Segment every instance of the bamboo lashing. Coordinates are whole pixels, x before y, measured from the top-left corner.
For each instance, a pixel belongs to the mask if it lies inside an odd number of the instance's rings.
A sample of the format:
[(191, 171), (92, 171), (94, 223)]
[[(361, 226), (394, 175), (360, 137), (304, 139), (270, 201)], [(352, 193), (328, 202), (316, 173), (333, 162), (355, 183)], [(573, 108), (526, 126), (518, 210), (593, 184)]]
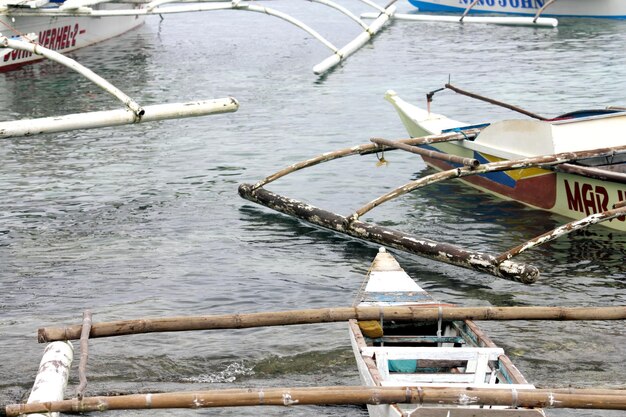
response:
[(436, 151), (420, 148), (416, 146), (410, 145), (400, 142), (379, 138), (372, 138), (370, 142), (393, 149), (394, 148), (432, 158), (446, 161), (459, 164), (473, 168), (479, 166), (480, 162), (474, 158), (468, 158)]
[(623, 146), (581, 151), (558, 153), (558, 154), (538, 156), (515, 160), (507, 160), (483, 164), (475, 168), (462, 167), (436, 173), (408, 183), (389, 192), (371, 201), (357, 210), (349, 218), (350, 222), (356, 220), (363, 215), (383, 203), (428, 185), (450, 179), (494, 172), (506, 171), (532, 167), (547, 167), (561, 164), (581, 159), (599, 156), (608, 156), (626, 152), (626, 145)]
[[(183, 316), (163, 318), (151, 318), (95, 323), (91, 327), (90, 338), (95, 338), (145, 333), (225, 329), (236, 329), (273, 326), (310, 324), (348, 321), (352, 319), (361, 320), (378, 320), (382, 313), (386, 320), (405, 321), (422, 321), (437, 322), (440, 318), (447, 321), (458, 320), (556, 320), (560, 321), (579, 320), (626, 320), (626, 306), (606, 307), (544, 307), (540, 306), (526, 307), (458, 307), (444, 306), (428, 307), (412, 306), (376, 307), (344, 307), (238, 314), (195, 316)], [(43, 343), (65, 340), (74, 340), (80, 338), (82, 326), (74, 325), (65, 327), (47, 327), (38, 329), (38, 342)]]
[(81, 400), (75, 399), (43, 403), (17, 404), (5, 406), (6, 417), (16, 417), (22, 414), (46, 412), (82, 412), (130, 409), (212, 408), (217, 407), (320, 405), (371, 404), (391, 404), (398, 403), (479, 406), (495, 405), (500, 406), (534, 408), (561, 408), (626, 410), (626, 397), (622, 392), (606, 395), (587, 393), (584, 389), (580, 389), (574, 394), (547, 389), (512, 389), (503, 384), (500, 388), (459, 388), (338, 386), (299, 388), (236, 389), (126, 395), (120, 396), (85, 397)]

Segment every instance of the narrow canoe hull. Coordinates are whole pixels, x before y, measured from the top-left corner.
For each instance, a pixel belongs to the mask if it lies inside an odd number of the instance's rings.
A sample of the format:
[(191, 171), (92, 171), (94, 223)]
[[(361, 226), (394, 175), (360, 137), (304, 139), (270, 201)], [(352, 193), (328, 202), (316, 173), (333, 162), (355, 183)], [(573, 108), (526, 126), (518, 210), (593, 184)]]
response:
[[(548, 211), (576, 220), (611, 209), (613, 205), (626, 199), (626, 182), (606, 179), (602, 180), (586, 176), (535, 168), (515, 170), (464, 177), (461, 181), (478, 189), (506, 200), (513, 200), (534, 208)], [(514, 138), (513, 142), (528, 148), (514, 150), (522, 154), (513, 155), (509, 158), (504, 158), (505, 150), (494, 147), (504, 142), (504, 132), (495, 124), (485, 129), (481, 135), (490, 139), (493, 147), (481, 146), (478, 138), (475, 142), (465, 141), (433, 144), (425, 147), (449, 154), (476, 159), (483, 163), (494, 162), (517, 157), (563, 152), (567, 149), (541, 148), (542, 152), (532, 153), (531, 145), (541, 147), (541, 143), (531, 144), (523, 143), (524, 135), (531, 136), (524, 129), (536, 127), (536, 137), (540, 136), (542, 131), (549, 127), (547, 123), (530, 121), (523, 126), (519, 138)], [(387, 100), (393, 104), (409, 134), (414, 137), (441, 133), (441, 130), (458, 128), (466, 124), (439, 115), (427, 112), (403, 100), (393, 93), (387, 95)], [(572, 146), (578, 146), (575, 150), (580, 150), (590, 136), (583, 126), (578, 127), (572, 122), (570, 128), (564, 124), (559, 127), (581, 132), (580, 139), (572, 136), (567, 140), (551, 141), (550, 145), (568, 142)], [(448, 170), (459, 166), (441, 160), (423, 157), (426, 164), (437, 170)], [(626, 231), (626, 217), (620, 217), (600, 224), (613, 229)], [(615, 128), (620, 132), (624, 116), (615, 116), (605, 123), (616, 123)], [(621, 135), (597, 135), (612, 137), (621, 141)], [(595, 119), (585, 123), (598, 123), (603, 119)], [(495, 130), (497, 134), (490, 134), (487, 129)], [(597, 131), (601, 127), (594, 125), (592, 130)], [(609, 142), (608, 146), (617, 144)]]
[[(514, 388), (534, 389), (500, 348), (470, 320), (454, 321), (397, 323), (381, 317), (380, 322), (349, 321), (349, 334), (362, 385), (374, 387), (389, 386), (452, 387)], [(433, 298), (405, 273), (392, 255), (381, 249), (373, 262), (359, 297), (359, 306), (399, 306), (430, 307), (445, 306)], [(406, 416), (451, 417), (467, 417), (475, 415), (478, 410), (481, 416), (490, 417), (528, 416), (546, 417), (541, 409), (531, 409), (503, 407), (450, 406), (433, 404), (417, 406), (413, 404), (386, 404), (382, 405), (367, 405), (371, 417), (402, 417)]]
[[(62, 16), (54, 17), (46, 16), (28, 15), (28, 10), (19, 9), (19, 14), (12, 15), (10, 11), (0, 14), (0, 24), (4, 27), (14, 28), (17, 33), (26, 34), (34, 33), (38, 36), (37, 41), (43, 46), (61, 53), (65, 53), (100, 42), (118, 36), (143, 24), (145, 20), (144, 16), (91, 17), (85, 16)], [(0, 50), (0, 72), (8, 71), (42, 59), (42, 57), (28, 52), (15, 50), (5, 51)], [(107, 4), (100, 6), (107, 9), (120, 8), (128, 9), (128, 4)], [(3, 34), (10, 37), (9, 31), (5, 30)]]
[[(543, 16), (570, 17), (584, 17), (626, 19), (626, 3), (621, 0), (558, 0), (544, 10)], [(534, 16), (547, 0), (482, 0), (471, 9), (470, 13), (498, 13), (518, 15)], [(473, 0), (408, 0), (411, 4), (423, 12), (448, 13), (461, 13), (471, 4)]]

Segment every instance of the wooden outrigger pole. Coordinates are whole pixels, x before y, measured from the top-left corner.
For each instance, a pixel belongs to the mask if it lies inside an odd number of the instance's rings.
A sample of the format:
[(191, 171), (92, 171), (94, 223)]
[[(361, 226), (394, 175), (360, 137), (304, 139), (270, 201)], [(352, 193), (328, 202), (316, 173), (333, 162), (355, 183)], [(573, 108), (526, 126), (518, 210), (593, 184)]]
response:
[(572, 392), (566, 392), (556, 389), (525, 389), (507, 388), (505, 384), (497, 388), (461, 388), (420, 386), (404, 387), (330, 386), (326, 387), (264, 388), (251, 388), (139, 394), (77, 398), (67, 400), (36, 403), (7, 405), (0, 416), (15, 417), (26, 413), (77, 412), (141, 409), (207, 408), (224, 407), (260, 406), (335, 405), (395, 404), (436, 404), (488, 406), (493, 405), (513, 407), (595, 409), (626, 410), (626, 397), (623, 390), (603, 390), (599, 394), (595, 390), (577, 389)]
[(238, 329), (343, 322), (353, 319), (363, 321), (384, 319), (399, 322), (430, 322), (460, 320), (485, 320), (490, 321), (533, 320), (561, 321), (626, 320), (626, 306), (602, 307), (564, 307), (542, 306), (500, 307), (487, 306), (465, 307), (440, 305), (432, 307), (414, 306), (363, 306), (323, 308), (234, 314), (148, 318), (91, 323), (86, 326), (84, 318), (82, 325), (73, 325), (62, 327), (48, 327), (38, 328), (38, 343), (46, 343), (81, 339), (81, 352), (85, 351), (85, 338), (90, 339), (149, 333)]
[[(626, 214), (626, 207), (616, 207), (608, 212), (591, 216), (545, 234), (521, 246), (498, 256), (471, 251), (452, 245), (413, 236), (402, 232), (359, 220), (361, 216), (383, 203), (425, 186), (446, 180), (487, 173), (533, 167), (548, 168), (569, 165), (566, 163), (592, 157), (611, 156), (626, 152), (626, 146), (541, 156), (515, 160), (502, 161), (478, 165), (468, 159), (467, 166), (436, 173), (405, 184), (371, 201), (357, 210), (351, 216), (344, 216), (274, 193), (263, 188), (267, 184), (293, 172), (324, 162), (357, 154), (366, 154), (385, 150), (404, 149), (408, 146), (448, 141), (471, 140), (481, 131), (480, 127), (469, 130), (395, 141), (372, 139), (376, 144), (364, 144), (331, 152), (294, 164), (271, 175), (253, 185), (244, 183), (239, 186), (239, 194), (244, 198), (277, 211), (300, 219), (321, 227), (336, 231), (356, 238), (394, 248), (447, 263), (491, 274), (500, 277), (529, 284), (535, 282), (539, 275), (538, 269), (533, 266), (510, 261), (512, 257), (530, 248), (576, 230), (621, 216)], [(444, 157), (438, 153), (429, 152), (430, 157)], [(412, 149), (405, 149), (412, 152), (423, 153)]]
[[(556, 388), (525, 389), (504, 384), (487, 388), (453, 388), (421, 386), (399, 387), (369, 387), (359, 386), (234, 389), (86, 397), (82, 395), (87, 382), (86, 367), (90, 338), (107, 337), (145, 333), (219, 329), (231, 329), (334, 322), (353, 320), (385, 320), (416, 322), (435, 322), (457, 320), (626, 320), (626, 307), (554, 307), (538, 306), (516, 307), (459, 307), (441, 304), (432, 306), (359, 306), (238, 314), (199, 316), (186, 316), (93, 323), (90, 309), (84, 312), (82, 324), (77, 326), (39, 328), (38, 342), (51, 342), (46, 347), (28, 403), (0, 406), (0, 417), (16, 417), (23, 414), (58, 417), (58, 412), (80, 412), (134, 409), (228, 407), (267, 405), (305, 405), (410, 403), (419, 404), (450, 404), (503, 405), (515, 407), (612, 409), (626, 409), (625, 390), (598, 389)], [(63, 400), (73, 356), (73, 347), (69, 340), (80, 338), (79, 385), (74, 398)]]
[(28, 119), (0, 122), (0, 138), (5, 138), (66, 131), (141, 123), (175, 118), (194, 117), (237, 111), (239, 105), (236, 99), (231, 97), (212, 100), (196, 101), (184, 103), (174, 103), (146, 106), (141, 106), (133, 99), (105, 79), (71, 58), (35, 43), (0, 36), (0, 48), (23, 50), (39, 55), (65, 66), (77, 72), (116, 98), (124, 104), (124, 108), (106, 111), (90, 112), (33, 119)]
[(491, 255), (464, 249), (454, 245), (417, 237), (392, 229), (358, 220), (351, 220), (346, 217), (330, 212), (296, 200), (273, 193), (263, 188), (256, 188), (249, 184), (241, 184), (238, 190), (240, 195), (244, 198), (277, 211), (300, 219), (321, 227), (332, 230), (366, 241), (384, 245), (443, 262), (491, 274), (503, 278), (528, 284), (535, 283), (539, 275), (539, 270), (534, 266), (508, 261), (497, 263), (495, 257)]

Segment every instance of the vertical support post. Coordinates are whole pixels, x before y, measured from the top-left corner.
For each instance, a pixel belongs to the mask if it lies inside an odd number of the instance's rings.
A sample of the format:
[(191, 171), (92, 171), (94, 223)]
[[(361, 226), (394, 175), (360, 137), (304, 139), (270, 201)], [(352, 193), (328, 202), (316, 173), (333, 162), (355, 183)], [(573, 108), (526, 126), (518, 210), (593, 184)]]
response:
[[(63, 342), (59, 341), (48, 344), (44, 352), (32, 390), (27, 403), (35, 403), (59, 401), (64, 399), (64, 395), (69, 375), (69, 371), (73, 358), (73, 345), (69, 342), (65, 341)], [(42, 414), (30, 414), (34, 417), (60, 417), (58, 412)]]

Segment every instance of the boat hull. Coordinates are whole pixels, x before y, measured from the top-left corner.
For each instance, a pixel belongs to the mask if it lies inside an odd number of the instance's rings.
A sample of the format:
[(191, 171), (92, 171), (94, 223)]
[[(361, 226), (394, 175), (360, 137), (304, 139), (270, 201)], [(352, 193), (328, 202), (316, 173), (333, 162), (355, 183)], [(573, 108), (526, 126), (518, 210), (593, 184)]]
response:
[[(600, 213), (611, 209), (613, 205), (626, 199), (626, 184), (590, 178), (585, 176), (551, 171), (537, 168), (531, 168), (466, 177), (460, 180), (473, 187), (506, 200), (514, 200), (533, 208), (547, 211), (576, 220), (584, 218), (595, 213)], [(470, 155), (482, 162), (494, 162), (502, 159), (488, 154), (484, 154), (453, 144), (446, 144), (429, 147), (432, 149), (447, 153), (466, 156)], [(438, 170), (448, 170), (459, 166), (439, 160), (423, 157), (426, 164)], [(602, 223), (603, 226), (622, 231), (626, 231), (626, 218), (624, 216)]]
[[(626, 3), (621, 0), (597, 0), (593, 1), (583, 0), (560, 0), (547, 7), (541, 16), (580, 17), (626, 19)], [(534, 16), (547, 0), (481, 0), (471, 9), (470, 13), (498, 13)], [(408, 0), (412, 5), (424, 12), (445, 12), (462, 13), (472, 2), (472, 0)]]
[[(412, 387), (497, 388), (534, 389), (501, 349), (471, 320), (447, 321), (442, 319), (437, 323), (418, 321), (403, 323), (385, 319), (381, 310), (380, 321), (367, 321), (349, 320), (349, 331), (351, 343), (362, 384), (369, 387), (394, 386)], [(359, 306), (380, 307), (394, 306), (429, 307), (446, 308), (450, 305), (440, 303), (421, 287), (402, 269), (393, 256), (381, 248), (372, 265), (358, 295)], [(541, 409), (514, 408), (502, 406), (446, 405), (434, 404), (391, 404), (367, 405), (370, 417), (402, 417), (406, 416), (451, 417), (467, 417), (479, 415), (487, 417), (546, 417)]]
[[(587, 176), (535, 168), (522, 169), (463, 177), (459, 180), (473, 187), (503, 199), (517, 201), (532, 208), (544, 210), (576, 220), (612, 209), (614, 204), (626, 200), (626, 182), (612, 181), (608, 179), (597, 179)], [(393, 92), (388, 92), (386, 98), (393, 104), (410, 136), (417, 137), (441, 133), (442, 129), (451, 129), (458, 128), (467, 124), (433, 113), (429, 113), (403, 100)], [(424, 148), (462, 157), (476, 159), (482, 163), (501, 161), (508, 158), (477, 149), (495, 149), (478, 145), (480, 137), (492, 136), (491, 144), (506, 142), (498, 125), (494, 124), (484, 130), (475, 142), (462, 141), (432, 144)], [(595, 129), (600, 129), (599, 125), (591, 124), (586, 127), (580, 124), (571, 123), (561, 125), (566, 128), (565, 135), (569, 143), (583, 149), (589, 126)], [(459, 165), (433, 158), (423, 157), (426, 164), (440, 171), (453, 169)], [(600, 224), (603, 226), (626, 232), (626, 217), (620, 217)], [(517, 159), (534, 154), (527, 153), (529, 149), (519, 149), (511, 157)], [(605, 123), (623, 123), (623, 117), (613, 117), (605, 120)], [(546, 129), (546, 124), (535, 126), (537, 137)], [(523, 147), (525, 141), (515, 137), (506, 143), (518, 143)], [(580, 141), (575, 140), (573, 131), (584, 132)], [(545, 149), (545, 155), (568, 149)], [(522, 133), (535, 125), (525, 122)], [(624, 126), (615, 124), (611, 129), (621, 130)], [(487, 134), (489, 128), (494, 134)], [(594, 123), (599, 120), (584, 122)], [(606, 137), (616, 136), (607, 134)]]
[[(42, 46), (61, 53), (69, 52), (84, 47), (118, 36), (143, 24), (145, 20), (144, 16), (91, 17), (85, 16), (45, 16), (29, 15), (20, 9), (18, 14), (12, 16), (10, 12), (0, 13), (0, 24), (4, 27), (14, 28), (14, 33), (27, 34), (33, 33), (38, 36), (37, 40)], [(0, 54), (0, 72), (8, 71), (42, 59), (42, 57), (25, 51), (12, 50), (4, 55)], [(122, 4), (116, 5), (108, 4), (101, 7), (108, 9), (117, 8), (128, 8), (128, 5)], [(10, 34), (4, 31), (5, 36)]]

